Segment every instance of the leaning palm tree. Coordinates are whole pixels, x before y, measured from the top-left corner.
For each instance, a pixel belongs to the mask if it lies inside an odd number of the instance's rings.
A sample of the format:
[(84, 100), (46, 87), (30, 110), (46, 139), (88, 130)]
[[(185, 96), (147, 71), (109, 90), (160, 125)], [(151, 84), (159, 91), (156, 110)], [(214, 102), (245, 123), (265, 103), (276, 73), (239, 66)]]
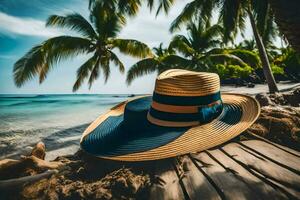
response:
[(80, 34), (78, 37), (65, 35), (51, 38), (34, 47), (15, 63), (13, 71), (15, 84), (19, 87), (29, 80), (36, 76), (40, 77), (38, 82), (42, 83), (53, 66), (64, 59), (75, 57), (80, 54), (85, 54), (90, 55), (90, 58), (78, 68), (76, 81), (73, 87), (74, 92), (83, 84), (84, 80), (88, 79), (89, 87), (91, 87), (93, 82), (99, 77), (101, 70), (106, 82), (110, 75), (110, 67), (112, 63), (118, 67), (121, 72), (124, 72), (124, 66), (113, 50), (116, 49), (125, 54), (139, 58), (143, 58), (147, 56), (152, 55), (150, 50), (147, 45), (136, 40), (128, 39), (124, 39), (116, 38), (124, 23), (124, 17), (117, 12), (113, 12), (103, 9), (100, 4), (96, 4), (91, 10), (90, 17), (91, 23), (79, 14), (75, 13), (64, 16), (53, 15), (48, 18), (46, 25), (63, 28), (68, 28)]
[(271, 69), (267, 54), (261, 37), (262, 33), (260, 27), (264, 28), (271, 15), (269, 8), (268, 0), (242, 0), (238, 1), (228, 0), (193, 0), (192, 2), (188, 3), (180, 14), (173, 22), (171, 26), (170, 30), (173, 31), (180, 27), (180, 25), (189, 21), (195, 18), (200, 18), (204, 20), (211, 20), (213, 11), (215, 9), (219, 9), (219, 20), (223, 23), (224, 29), (224, 41), (227, 42), (235, 38), (239, 30), (243, 31), (245, 28), (245, 21), (247, 16), (249, 17), (254, 36), (259, 53), (263, 68), (264, 75), (268, 84), (270, 92), (274, 92), (278, 91), (278, 89), (273, 75)]

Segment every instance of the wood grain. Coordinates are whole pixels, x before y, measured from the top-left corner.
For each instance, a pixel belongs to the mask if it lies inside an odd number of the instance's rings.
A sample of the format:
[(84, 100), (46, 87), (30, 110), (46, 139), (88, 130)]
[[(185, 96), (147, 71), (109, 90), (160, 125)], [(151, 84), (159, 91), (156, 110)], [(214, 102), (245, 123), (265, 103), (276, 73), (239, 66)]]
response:
[(193, 200), (200, 199), (276, 199), (300, 199), (300, 161), (299, 152), (271, 142), (257, 138), (258, 139), (239, 142), (231, 142), (206, 151), (157, 162), (155, 169), (157, 183), (153, 184), (150, 194), (150, 199), (189, 199)]
[(156, 162), (154, 176), (154, 183), (150, 191), (150, 198), (148, 199), (164, 200), (183, 199), (184, 199), (184, 195), (181, 186), (180, 186), (178, 177), (172, 164), (172, 159), (167, 159), (169, 160), (165, 160)]

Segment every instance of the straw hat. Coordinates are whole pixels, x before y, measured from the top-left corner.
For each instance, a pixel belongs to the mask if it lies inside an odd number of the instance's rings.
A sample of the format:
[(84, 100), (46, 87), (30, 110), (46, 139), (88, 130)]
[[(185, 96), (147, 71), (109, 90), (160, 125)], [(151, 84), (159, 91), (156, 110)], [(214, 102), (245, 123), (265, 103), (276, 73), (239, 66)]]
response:
[(131, 99), (112, 108), (106, 113), (97, 118), (84, 132), (80, 142), (81, 148), (90, 154), (104, 158), (116, 160), (131, 161), (137, 161), (161, 159), (204, 150), (216, 146), (225, 142), (238, 135), (251, 126), (260, 114), (260, 108), (258, 102), (253, 98), (245, 95), (226, 93), (220, 93), (220, 80), (218, 75), (214, 73), (195, 72), (177, 69), (173, 69), (164, 72), (157, 77), (153, 96), (144, 96)]

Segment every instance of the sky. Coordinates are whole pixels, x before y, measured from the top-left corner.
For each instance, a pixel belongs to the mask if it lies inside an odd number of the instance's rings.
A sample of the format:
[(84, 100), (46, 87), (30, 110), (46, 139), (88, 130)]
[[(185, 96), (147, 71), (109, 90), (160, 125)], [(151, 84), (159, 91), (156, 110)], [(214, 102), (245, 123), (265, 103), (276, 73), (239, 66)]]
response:
[[(51, 37), (66, 34), (75, 34), (67, 30), (48, 28), (45, 27), (45, 22), (48, 16), (54, 14), (62, 15), (75, 12), (79, 13), (88, 19), (88, 0), (21, 0), (0, 0), (0, 94), (63, 94), (72, 93), (72, 87), (76, 78), (76, 71), (79, 66), (86, 61), (87, 57), (83, 55), (59, 63), (49, 74), (46, 80), (40, 85), (37, 79), (33, 79), (20, 88), (17, 88), (14, 84), (12, 71), (14, 63), (28, 51), (32, 47)], [(132, 18), (128, 19), (126, 27), (124, 27), (118, 37), (125, 39), (136, 39), (147, 44), (151, 48), (157, 46), (162, 42), (167, 45), (173, 36), (169, 31), (170, 24), (181, 11), (189, 0), (177, 0), (167, 16), (163, 12), (156, 17), (154, 12), (151, 13), (146, 6), (142, 6), (137, 16)], [(106, 85), (100, 74), (99, 80), (95, 81), (91, 89), (87, 89), (89, 85), (85, 84), (75, 93), (119, 94), (139, 94), (152, 93), (154, 85), (156, 74), (151, 74), (137, 79), (128, 87), (125, 81), (126, 79), (126, 72), (138, 59), (123, 55), (118, 53), (120, 60), (124, 63), (126, 70), (124, 74), (120, 73), (115, 66), (111, 65), (111, 75)], [(246, 28), (245, 37), (248, 38), (252, 37), (252, 31)], [(177, 33), (185, 34), (184, 28)], [(236, 39), (241, 41), (241, 38)]]

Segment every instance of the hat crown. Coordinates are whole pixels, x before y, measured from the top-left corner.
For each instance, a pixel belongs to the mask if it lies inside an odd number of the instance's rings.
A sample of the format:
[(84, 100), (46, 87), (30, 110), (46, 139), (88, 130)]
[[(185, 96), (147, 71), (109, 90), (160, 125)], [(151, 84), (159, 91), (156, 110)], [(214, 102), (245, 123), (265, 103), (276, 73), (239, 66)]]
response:
[(149, 97), (141, 99), (136, 99), (138, 100), (128, 102), (125, 107), (124, 112), (124, 118), (123, 122), (124, 128), (128, 130), (129, 131), (134, 131), (141, 130), (146, 128), (148, 124), (148, 120), (144, 120), (147, 115), (147, 113), (150, 108), (151, 102), (152, 100), (150, 96)]
[(159, 75), (156, 80), (151, 107), (148, 113), (148, 119), (151, 123), (162, 126), (175, 127), (180, 127), (195, 126), (201, 124), (208, 123), (220, 115), (223, 107), (220, 92), (220, 79), (218, 75), (214, 73), (200, 72), (196, 72), (178, 69), (172, 69), (164, 72)]
[(195, 72), (186, 70), (176, 69), (172, 69), (164, 72), (159, 75), (156, 80), (155, 87), (155, 93), (166, 95), (175, 96), (203, 96), (218, 92), (220, 91), (220, 79), (217, 73), (199, 72)]

